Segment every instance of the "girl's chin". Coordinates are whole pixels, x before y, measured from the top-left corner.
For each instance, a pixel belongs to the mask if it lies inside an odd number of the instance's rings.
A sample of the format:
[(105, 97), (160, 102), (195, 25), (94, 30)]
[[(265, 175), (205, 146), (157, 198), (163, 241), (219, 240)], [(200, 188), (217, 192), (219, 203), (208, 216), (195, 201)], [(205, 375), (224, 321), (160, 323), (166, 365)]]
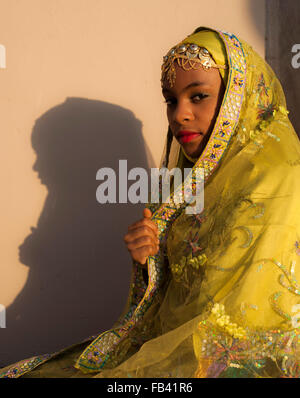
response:
[(190, 157), (195, 159), (196, 158), (198, 159), (202, 153), (206, 146), (209, 139), (209, 137), (201, 137), (201, 140), (197, 140), (197, 142), (183, 143), (180, 144), (184, 151), (186, 155)]
[(181, 145), (181, 146), (184, 151), (184, 153), (188, 156), (192, 158), (198, 158), (200, 155), (202, 151), (199, 147), (200, 146), (194, 146), (185, 144)]

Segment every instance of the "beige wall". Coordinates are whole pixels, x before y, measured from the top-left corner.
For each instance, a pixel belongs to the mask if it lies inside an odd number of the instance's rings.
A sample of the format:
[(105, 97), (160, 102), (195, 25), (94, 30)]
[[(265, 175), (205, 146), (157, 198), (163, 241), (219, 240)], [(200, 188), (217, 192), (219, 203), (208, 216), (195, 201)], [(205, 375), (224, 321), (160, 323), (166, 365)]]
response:
[(95, 199), (97, 169), (106, 166), (117, 168), (118, 159), (129, 159), (129, 167), (158, 165), (167, 126), (160, 89), (160, 68), (162, 56), (174, 44), (201, 25), (219, 28), (238, 33), (264, 56), (264, 0), (126, 0), (0, 0), (0, 43), (6, 47), (6, 69), (0, 69), (1, 197), (0, 303), (7, 307), (6, 329), (0, 329), (0, 366), (34, 354), (55, 350), (110, 327), (121, 311), (126, 299), (130, 275), (130, 259), (121, 240), (128, 226), (139, 216), (142, 206), (122, 205), (99, 206)]

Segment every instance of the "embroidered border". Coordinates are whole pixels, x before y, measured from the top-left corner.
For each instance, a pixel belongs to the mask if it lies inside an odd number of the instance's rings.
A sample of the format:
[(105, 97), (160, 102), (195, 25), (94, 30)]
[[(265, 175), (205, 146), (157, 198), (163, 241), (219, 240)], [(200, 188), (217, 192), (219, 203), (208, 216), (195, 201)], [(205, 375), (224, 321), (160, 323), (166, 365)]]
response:
[(53, 356), (56, 354), (46, 354), (44, 355), (30, 358), (19, 362), (13, 366), (7, 371), (2, 373), (0, 373), (0, 378), (17, 378), (21, 376), (29, 371), (34, 369), (35, 368), (39, 365), (45, 362)]

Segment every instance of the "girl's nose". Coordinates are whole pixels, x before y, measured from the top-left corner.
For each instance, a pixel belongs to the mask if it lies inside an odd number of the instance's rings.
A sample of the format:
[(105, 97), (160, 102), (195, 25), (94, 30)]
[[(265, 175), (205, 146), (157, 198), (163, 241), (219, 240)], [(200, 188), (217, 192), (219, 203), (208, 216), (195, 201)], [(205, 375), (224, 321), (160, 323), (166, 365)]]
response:
[(181, 124), (185, 122), (193, 120), (193, 114), (191, 109), (189, 105), (184, 103), (180, 104), (181, 103), (178, 103), (175, 111), (174, 112), (174, 121), (175, 121), (179, 124)]

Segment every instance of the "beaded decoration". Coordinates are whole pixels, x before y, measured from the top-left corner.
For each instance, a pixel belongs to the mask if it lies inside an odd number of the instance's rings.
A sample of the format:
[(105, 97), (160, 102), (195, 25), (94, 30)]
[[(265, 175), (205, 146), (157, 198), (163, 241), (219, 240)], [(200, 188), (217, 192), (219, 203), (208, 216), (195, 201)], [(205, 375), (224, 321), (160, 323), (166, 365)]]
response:
[(171, 87), (173, 87), (175, 83), (176, 76), (175, 63), (175, 59), (181, 68), (187, 71), (194, 69), (196, 70), (202, 68), (205, 70), (212, 68), (226, 69), (226, 66), (216, 64), (215, 62), (206, 48), (200, 47), (196, 44), (192, 43), (181, 43), (171, 49), (163, 58), (162, 70), (162, 74), (161, 83), (166, 78)]

